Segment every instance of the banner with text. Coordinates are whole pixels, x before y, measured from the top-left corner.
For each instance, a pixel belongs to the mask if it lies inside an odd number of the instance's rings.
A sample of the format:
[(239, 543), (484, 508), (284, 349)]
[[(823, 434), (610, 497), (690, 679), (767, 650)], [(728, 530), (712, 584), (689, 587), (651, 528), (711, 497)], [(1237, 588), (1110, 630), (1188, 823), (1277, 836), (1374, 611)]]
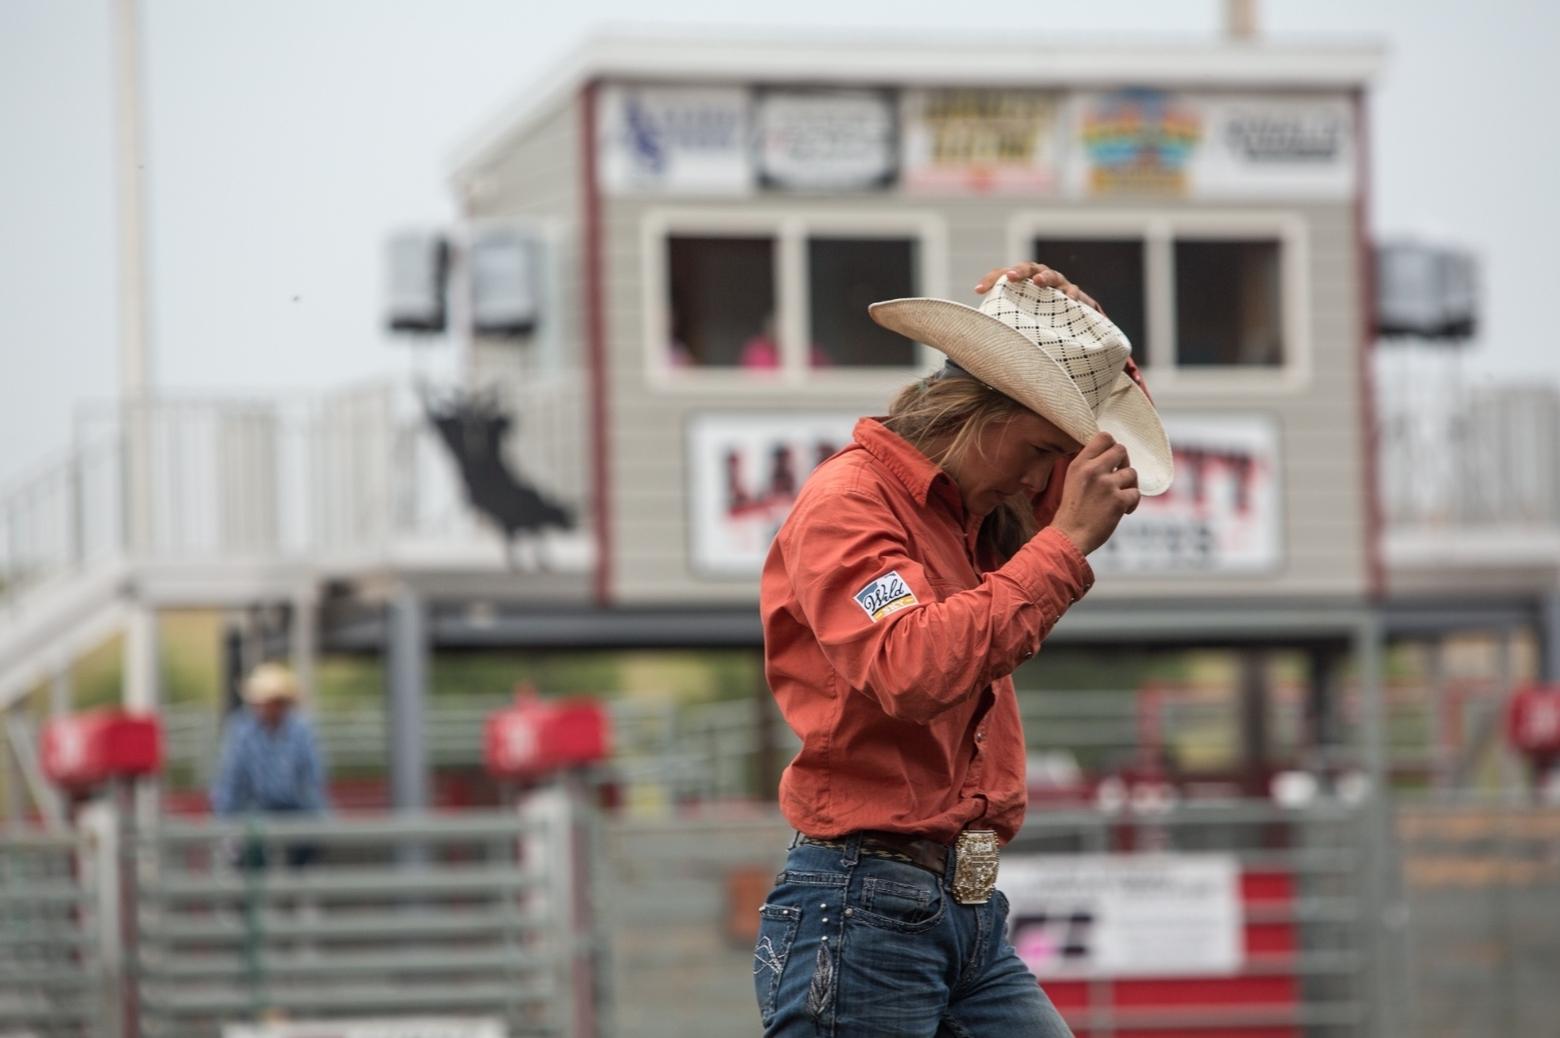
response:
[(1044, 194), (1056, 191), (1062, 150), (1061, 95), (1054, 92), (1013, 90), (946, 89), (904, 91), (902, 102), (904, 188), (911, 192), (969, 194), (1014, 192)]
[(756, 577), (774, 536), (789, 511), (804, 480), (817, 464), (850, 443), (856, 416), (839, 414), (705, 414), (691, 416), (688, 426), (688, 440), (690, 557), (694, 570), (714, 577)]
[(1282, 558), (1282, 518), (1279, 479), (1280, 453), (1275, 420), (1265, 416), (1216, 416), (1164, 415), (1164, 423), (1175, 458), (1175, 482), (1165, 495), (1143, 498), (1137, 511), (1123, 520), (1110, 540), (1090, 557), (1099, 572), (1119, 572), (1136, 576), (1173, 573), (1261, 573), (1278, 569)]
[(1244, 958), (1238, 860), (1232, 855), (1172, 854), (1134, 856), (1045, 854), (1004, 856), (998, 884), (1010, 902), (1008, 941), (1039, 978), (1227, 975), (1239, 970)]
[(751, 192), (755, 181), (751, 158), (749, 91), (739, 87), (730, 88), (614, 85), (601, 88), (597, 96), (599, 182), (606, 192), (699, 195), (739, 195)]

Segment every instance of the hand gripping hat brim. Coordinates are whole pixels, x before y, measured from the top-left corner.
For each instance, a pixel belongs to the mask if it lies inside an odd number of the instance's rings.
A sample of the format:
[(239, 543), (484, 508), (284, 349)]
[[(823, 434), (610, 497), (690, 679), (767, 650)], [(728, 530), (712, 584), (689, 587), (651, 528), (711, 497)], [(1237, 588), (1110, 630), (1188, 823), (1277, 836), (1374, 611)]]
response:
[(1024, 281), (1009, 282), (1004, 276), (984, 299), (980, 310), (951, 300), (924, 297), (895, 299), (872, 304), (868, 311), (877, 324), (941, 351), (972, 376), (1054, 423), (1081, 445), (1103, 430), (1126, 447), (1143, 495), (1156, 496), (1168, 490), (1174, 476), (1171, 449), (1159, 415), (1150, 400), (1123, 369), (1131, 347), (1125, 335), (1103, 315), (1053, 289)]

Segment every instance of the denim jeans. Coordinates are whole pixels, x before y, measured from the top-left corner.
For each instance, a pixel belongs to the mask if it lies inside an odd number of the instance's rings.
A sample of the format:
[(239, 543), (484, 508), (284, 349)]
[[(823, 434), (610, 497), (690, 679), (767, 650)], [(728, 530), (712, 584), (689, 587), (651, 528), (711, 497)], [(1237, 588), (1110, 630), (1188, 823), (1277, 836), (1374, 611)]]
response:
[(1070, 1038), (1071, 1031), (1005, 938), (1008, 903), (999, 890), (985, 905), (960, 905), (950, 891), (956, 860), (950, 848), (944, 879), (915, 865), (860, 852), (860, 835), (846, 838), (844, 850), (796, 842), (761, 913), (753, 963), (755, 991), (766, 1038), (871, 1038)]

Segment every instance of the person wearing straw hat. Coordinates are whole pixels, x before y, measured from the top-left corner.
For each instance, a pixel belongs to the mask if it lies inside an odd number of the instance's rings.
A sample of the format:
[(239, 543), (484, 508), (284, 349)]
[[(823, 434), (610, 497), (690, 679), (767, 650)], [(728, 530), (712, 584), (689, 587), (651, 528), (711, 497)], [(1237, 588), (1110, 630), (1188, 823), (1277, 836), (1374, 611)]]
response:
[(900, 391), (885, 417), (858, 421), (852, 443), (813, 471), (769, 551), (760, 580), (766, 675), (781, 711), (803, 745), (780, 779), (780, 808), (795, 831), (785, 866), (761, 911), (752, 969), (765, 1035), (1066, 1036), (1071, 1031), (1004, 937), (1007, 903), (995, 885), (1000, 847), (1016, 834), (1026, 809), (1025, 746), (1010, 672), (1034, 654), (1059, 618), (1094, 582), (1087, 558), (1148, 495), (1164, 493), (1173, 476), (1170, 443), (1132, 362), (1128, 340), (1080, 288), (1041, 263), (995, 269), (978, 283), (979, 307), (933, 298), (895, 299), (870, 306), (873, 321), (944, 353), (946, 366)]
[[(325, 765), (312, 728), (296, 709), (301, 690), (291, 670), (280, 663), (263, 663), (245, 681), (241, 693), (246, 708), (234, 713), (227, 725), (210, 794), (211, 810), (220, 817), (235, 817), (258, 813), (321, 813), (327, 809)], [(312, 845), (296, 845), (286, 849), (289, 865), (306, 865), (318, 852)], [(246, 864), (261, 865), (264, 859), (255, 860), (258, 846), (245, 851)]]

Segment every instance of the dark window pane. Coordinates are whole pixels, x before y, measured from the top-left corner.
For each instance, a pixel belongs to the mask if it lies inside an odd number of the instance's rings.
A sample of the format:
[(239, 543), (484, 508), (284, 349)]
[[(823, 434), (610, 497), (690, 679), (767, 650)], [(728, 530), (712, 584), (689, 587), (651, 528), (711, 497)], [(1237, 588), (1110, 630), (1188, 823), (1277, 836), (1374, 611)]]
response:
[(1123, 332), (1132, 344), (1134, 360), (1141, 366), (1148, 366), (1148, 346), (1146, 332), (1146, 297), (1144, 263), (1144, 245), (1142, 239), (1070, 239), (1043, 237), (1034, 240), (1032, 258), (1061, 272), (1099, 303), (1107, 315)]
[(1188, 240), (1174, 243), (1177, 363), (1183, 366), (1277, 366), (1284, 362), (1280, 281), (1280, 245), (1276, 240), (1258, 241)]
[(916, 346), (909, 339), (880, 327), (868, 317), (867, 308), (871, 302), (916, 295), (916, 241), (907, 239), (877, 239), (809, 238), (808, 247), (811, 343), (810, 362), (814, 367), (843, 366), (886, 366), (909, 367), (916, 363)]
[(669, 361), (675, 366), (747, 366), (757, 368), (776, 368), (779, 364), (778, 344), (775, 338), (774, 240), (769, 237), (669, 237), (668, 242), (668, 276), (670, 295)]

